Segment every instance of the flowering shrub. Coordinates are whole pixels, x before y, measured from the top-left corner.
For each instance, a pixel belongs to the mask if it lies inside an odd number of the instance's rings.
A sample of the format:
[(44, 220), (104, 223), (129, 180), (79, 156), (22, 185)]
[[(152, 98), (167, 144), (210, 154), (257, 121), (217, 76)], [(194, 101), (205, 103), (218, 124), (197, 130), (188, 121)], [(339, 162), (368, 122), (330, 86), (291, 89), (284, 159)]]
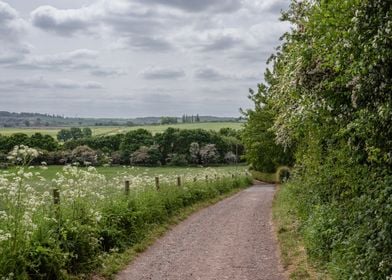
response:
[(98, 162), (98, 157), (97, 152), (87, 146), (78, 146), (74, 150), (73, 149), (71, 154), (73, 163), (78, 163), (81, 165), (87, 166), (92, 165), (96, 165)]
[(21, 146), (15, 146), (13, 150), (8, 154), (10, 155), (6, 158), (14, 163), (22, 165), (26, 165), (30, 164), (33, 159), (37, 157), (38, 157), (39, 153), (38, 150), (29, 147), (24, 145), (19, 145)]
[(224, 157), (224, 159), (226, 163), (230, 163), (232, 164), (236, 162), (237, 161), (237, 157), (234, 153), (230, 151), (231, 152), (227, 152)]
[(200, 149), (200, 155), (202, 163), (205, 164), (213, 163), (217, 162), (219, 155), (215, 144), (207, 144)]

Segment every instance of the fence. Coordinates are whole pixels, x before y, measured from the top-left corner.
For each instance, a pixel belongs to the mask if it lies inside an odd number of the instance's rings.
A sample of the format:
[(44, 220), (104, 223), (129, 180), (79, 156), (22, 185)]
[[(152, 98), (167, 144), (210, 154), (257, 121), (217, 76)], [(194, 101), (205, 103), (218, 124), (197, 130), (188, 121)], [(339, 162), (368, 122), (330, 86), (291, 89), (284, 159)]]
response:
[[(60, 190), (58, 189), (54, 189), (52, 190), (53, 200), (53, 204), (55, 205), (59, 205), (60, 203)], [(235, 179), (239, 177), (242, 173), (231, 173), (229, 177), (225, 177), (225, 176), (221, 177), (215, 174), (214, 176), (214, 180), (217, 181), (227, 178)], [(129, 196), (131, 187), (131, 183), (129, 180), (125, 180), (124, 183), (124, 194), (125, 196)], [(160, 178), (157, 176), (155, 176), (155, 187), (157, 191), (159, 191), (161, 187), (160, 182)], [(176, 185), (177, 187), (181, 187), (183, 182), (182, 181), (181, 176), (177, 176), (176, 179)], [(208, 177), (210, 176), (206, 175), (205, 176), (205, 183), (210, 183), (214, 181)], [(248, 171), (245, 171), (244, 174), (246, 177), (252, 176)], [(193, 183), (195, 183), (198, 181), (197, 177), (193, 177)]]

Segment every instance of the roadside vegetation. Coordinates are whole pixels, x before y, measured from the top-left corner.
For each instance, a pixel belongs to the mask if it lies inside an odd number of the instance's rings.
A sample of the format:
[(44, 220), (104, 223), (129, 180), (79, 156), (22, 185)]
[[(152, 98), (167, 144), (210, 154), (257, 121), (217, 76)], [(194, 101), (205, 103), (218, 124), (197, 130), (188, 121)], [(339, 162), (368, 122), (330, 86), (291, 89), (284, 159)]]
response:
[[(37, 150), (23, 146), (14, 149), (11, 156), (18, 164), (15, 171), (0, 173), (0, 274), (3, 279), (67, 279), (71, 277), (82, 278), (99, 269), (105, 275), (112, 273), (121, 265), (116, 260), (114, 267), (112, 255), (125, 260), (130, 258), (129, 247), (140, 251), (156, 234), (175, 221), (175, 217), (181, 217), (183, 208), (188, 213), (204, 203), (216, 201), (216, 199), (235, 190), (248, 186), (252, 180), (244, 173), (230, 173), (212, 169), (206, 169), (198, 174), (190, 173), (181, 176), (167, 175), (152, 177), (147, 174), (129, 175), (126, 179), (129, 183), (124, 183), (124, 177), (116, 181), (101, 174), (93, 167), (83, 169), (73, 166), (66, 166), (61, 172), (57, 172), (50, 185), (36, 168), (28, 168), (31, 161), (39, 155)], [(42, 181), (40, 187), (30, 185), (34, 181)], [(43, 171), (48, 167), (40, 166)]]
[[(392, 97), (392, 36), (392, 5), (390, 1), (340, 1), (292, 1), (290, 9), (281, 17), (292, 24), (292, 30), (283, 36), (283, 42), (278, 51), (270, 60), (272, 67), (265, 73), (265, 85), (259, 85), (257, 93), (250, 92), (256, 108), (245, 112), (248, 120), (243, 137), (248, 158), (254, 169), (265, 172), (279, 164), (293, 166), (289, 181), (282, 185), (275, 202), (274, 213), (278, 226), (284, 262), (298, 267), (297, 273), (291, 275), (292, 279), (315, 278), (306, 262), (299, 259), (297, 253), (310, 261), (317, 271), (334, 279), (390, 279), (392, 275)], [(263, 137), (267, 136), (275, 142), (267, 146)]]

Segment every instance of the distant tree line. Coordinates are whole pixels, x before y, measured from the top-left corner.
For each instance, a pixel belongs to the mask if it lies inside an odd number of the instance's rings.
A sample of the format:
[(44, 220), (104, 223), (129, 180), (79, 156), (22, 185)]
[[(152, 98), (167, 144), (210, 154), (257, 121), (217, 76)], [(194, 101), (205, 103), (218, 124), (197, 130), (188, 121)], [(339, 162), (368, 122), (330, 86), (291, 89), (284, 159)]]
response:
[(241, 118), (229, 117), (204, 116), (194, 115), (187, 115), (185, 114), (181, 117), (169, 117), (170, 119), (166, 117), (149, 117), (127, 118), (92, 118), (68, 117), (51, 114), (29, 113), (17, 113), (4, 111), (0, 111), (0, 127), (71, 127), (76, 126), (80, 127), (83, 126), (87, 127), (96, 126), (123, 126), (146, 125), (162, 124), (162, 120), (166, 124), (173, 124), (179, 122), (185, 123), (204, 122), (232, 122), (241, 121)]
[(171, 117), (165, 116), (167, 117), (161, 117), (161, 122), (159, 122), (163, 125), (168, 124), (177, 124), (178, 122), (178, 121), (177, 117)]
[(184, 114), (182, 117), (182, 123), (199, 123), (201, 121), (199, 115), (197, 114), (196, 116), (192, 115), (191, 116)]
[(162, 133), (153, 134), (145, 129), (137, 129), (124, 134), (97, 136), (92, 136), (91, 129), (72, 128), (60, 130), (57, 136), (59, 142), (50, 136), (36, 133), (30, 137), (22, 133), (17, 133), (10, 136), (0, 136), (0, 162), (6, 163), (8, 154), (15, 145), (26, 145), (40, 150), (40, 155), (35, 161), (36, 165), (42, 162), (49, 164), (70, 164), (77, 163), (81, 165), (126, 164), (151, 166), (168, 165), (182, 166), (187, 165), (197, 165), (224, 164), (237, 163), (245, 151), (241, 141), (239, 132), (229, 128), (223, 128), (218, 132), (199, 129), (182, 129), (168, 128)]

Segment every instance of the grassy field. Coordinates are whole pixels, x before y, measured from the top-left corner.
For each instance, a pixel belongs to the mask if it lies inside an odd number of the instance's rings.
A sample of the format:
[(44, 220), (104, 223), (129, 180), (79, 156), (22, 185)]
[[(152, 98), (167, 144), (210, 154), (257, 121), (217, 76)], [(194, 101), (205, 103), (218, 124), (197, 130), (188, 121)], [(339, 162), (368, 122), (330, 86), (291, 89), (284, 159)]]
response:
[[(235, 122), (210, 122), (208, 123), (190, 123), (170, 125), (147, 125), (143, 126), (123, 127), (125, 126), (119, 127), (108, 126), (98, 127), (91, 127), (94, 135), (110, 135), (120, 133), (125, 133), (129, 131), (134, 130), (141, 128), (146, 129), (150, 131), (154, 134), (157, 133), (162, 132), (168, 128), (171, 127), (182, 129), (198, 129), (198, 128), (217, 131), (222, 128), (241, 129), (243, 124)], [(31, 135), (37, 132), (50, 135), (56, 138), (57, 132), (62, 128), (0, 128), (0, 134), (5, 136), (11, 135), (15, 133), (24, 133), (28, 135)]]
[[(86, 168), (50, 166), (46, 170), (39, 167), (20, 169), (11, 169), (0, 172), (0, 274), (5, 279), (84, 279), (91, 274), (97, 275), (97, 269), (102, 268), (98, 273), (109, 277), (129, 261), (138, 252), (146, 248), (148, 244), (178, 219), (184, 218), (192, 212), (246, 187), (251, 184), (251, 178), (244, 173), (246, 166), (237, 166), (206, 168), (144, 168), (118, 167)], [(124, 189), (124, 178), (130, 181), (130, 188)], [(155, 176), (159, 176), (160, 183), (159, 188), (155, 186)], [(181, 184), (177, 186), (177, 176), (181, 176)]]
[[(141, 177), (145, 179), (150, 178), (152, 180), (157, 176), (162, 178), (166, 178), (166, 181), (176, 184), (176, 177), (180, 176), (189, 180), (193, 180), (193, 177), (203, 177), (202, 175), (207, 171), (216, 174), (228, 174), (239, 173), (243, 174), (248, 166), (240, 165), (230, 165), (232, 166), (202, 167), (132, 167), (128, 166), (106, 167), (96, 167), (97, 173), (105, 176), (106, 179), (111, 180), (115, 184), (119, 184), (129, 177)], [(39, 171), (40, 176), (32, 176), (29, 181), (32, 186), (36, 186), (43, 189), (51, 185), (51, 180), (56, 178), (58, 173), (62, 173), (65, 166), (48, 166), (47, 169), (43, 169), (37, 166), (38, 167), (30, 167), (29, 171), (34, 173)], [(11, 168), (6, 170), (0, 170), (0, 175), (8, 174), (12, 174), (16, 172), (16, 168)], [(81, 170), (87, 170), (87, 168), (80, 167)], [(41, 175), (45, 180), (45, 181), (40, 180)]]

